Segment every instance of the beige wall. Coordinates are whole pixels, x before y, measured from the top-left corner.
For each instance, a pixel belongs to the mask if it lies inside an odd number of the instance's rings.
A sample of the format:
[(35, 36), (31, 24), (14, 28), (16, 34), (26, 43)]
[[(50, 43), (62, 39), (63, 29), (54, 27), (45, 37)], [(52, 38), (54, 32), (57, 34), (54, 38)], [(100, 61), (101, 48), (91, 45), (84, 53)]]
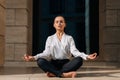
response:
[(5, 0), (0, 0), (0, 66), (2, 66), (4, 62), (4, 54), (5, 50), (4, 52), (5, 48)]
[(103, 52), (104, 54), (103, 48), (104, 50), (104, 46), (103, 42), (104, 44), (103, 39), (103, 34), (104, 36), (103, 31), (104, 29), (103, 28), (105, 25), (105, 17), (102, 16), (105, 16), (105, 8), (106, 4), (105, 6), (106, 1), (104, 0), (99, 0), (99, 56), (98, 60), (100, 60), (100, 61), (104, 59)]
[(104, 48), (104, 55), (103, 53), (105, 61), (120, 61), (120, 0), (106, 0), (105, 15), (105, 21), (106, 19), (105, 24), (105, 26), (103, 26), (103, 40), (104, 44), (103, 42)]
[(32, 24), (31, 19), (32, 21), (31, 16), (32, 10), (31, 12), (32, 2), (31, 4), (32, 0), (6, 0), (6, 8), (7, 6), (6, 13), (6, 49), (5, 58), (6, 62), (13, 61), (15, 62), (16, 60), (16, 62), (21, 61), (23, 61), (22, 56), (23, 58), (23, 55), (29, 52), (31, 52), (31, 50), (28, 51), (28, 49), (32, 49), (28, 46), (32, 46), (31, 45), (30, 43), (32, 39), (28, 36), (31, 36), (32, 29), (30, 28), (32, 27), (31, 24), (32, 26), (31, 22)]
[(100, 35), (100, 61), (104, 61), (108, 62), (112, 61), (113, 62), (119, 62), (120, 60), (120, 34), (119, 36), (120, 32), (120, 0), (99, 0), (100, 5), (98, 6), (100, 6), (99, 9), (99, 32), (100, 30), (99, 35), (100, 33), (99, 37)]

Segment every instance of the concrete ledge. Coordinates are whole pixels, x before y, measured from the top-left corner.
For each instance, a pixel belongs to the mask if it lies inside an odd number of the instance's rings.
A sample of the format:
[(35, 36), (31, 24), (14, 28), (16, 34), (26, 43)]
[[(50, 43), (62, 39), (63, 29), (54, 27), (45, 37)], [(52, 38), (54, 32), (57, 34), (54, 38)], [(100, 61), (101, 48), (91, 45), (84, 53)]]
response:
[(108, 62), (102, 61), (104, 62), (100, 61), (87, 61), (83, 63), (83, 67), (88, 67), (97, 68), (95, 67), (100, 68), (120, 68), (119, 62)]
[[(115, 62), (100, 62), (96, 61), (98, 62), (90, 61), (86, 61), (84, 62), (82, 67), (89, 68), (120, 68), (119, 63)], [(4, 65), (6, 67), (38, 67), (36, 62), (21, 62), (23, 61), (19, 62), (11, 62), (13, 61), (9, 62), (11, 61), (7, 62), (7, 60)]]
[(4, 67), (37, 67), (37, 66), (36, 62), (5, 62)]

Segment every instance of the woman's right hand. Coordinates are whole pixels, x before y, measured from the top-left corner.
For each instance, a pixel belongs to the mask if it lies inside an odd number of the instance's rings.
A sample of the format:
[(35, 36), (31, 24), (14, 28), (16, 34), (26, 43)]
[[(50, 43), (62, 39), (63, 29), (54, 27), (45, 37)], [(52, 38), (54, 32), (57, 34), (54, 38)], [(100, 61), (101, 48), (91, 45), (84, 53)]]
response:
[(27, 61), (31, 61), (35, 60), (34, 57), (27, 54), (24, 54), (24, 60)]

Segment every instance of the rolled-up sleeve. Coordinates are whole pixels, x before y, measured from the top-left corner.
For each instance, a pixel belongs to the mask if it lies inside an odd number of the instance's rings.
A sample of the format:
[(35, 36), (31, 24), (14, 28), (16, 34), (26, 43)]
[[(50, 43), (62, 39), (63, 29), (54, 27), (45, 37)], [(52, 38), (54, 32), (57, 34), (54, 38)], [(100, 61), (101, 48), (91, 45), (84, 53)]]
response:
[(87, 56), (89, 55), (87, 55), (83, 52), (81, 52), (76, 48), (75, 43), (72, 37), (70, 37), (70, 51), (74, 57), (78, 57), (78, 56), (84, 59), (85, 60), (87, 60)]
[(41, 53), (38, 54), (34, 56), (35, 60), (39, 59), (37, 58), (42, 58), (49, 59), (50, 57), (50, 52), (51, 54), (50, 48), (51, 38), (49, 36), (46, 41), (45, 50)]

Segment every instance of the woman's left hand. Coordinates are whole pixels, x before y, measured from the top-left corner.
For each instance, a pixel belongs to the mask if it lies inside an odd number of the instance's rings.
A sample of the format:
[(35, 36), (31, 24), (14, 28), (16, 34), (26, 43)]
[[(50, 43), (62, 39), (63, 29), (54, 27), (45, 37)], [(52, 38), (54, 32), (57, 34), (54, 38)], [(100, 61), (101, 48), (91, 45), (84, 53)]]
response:
[(97, 53), (95, 53), (88, 55), (88, 57), (87, 58), (91, 60), (95, 59), (97, 57)]

